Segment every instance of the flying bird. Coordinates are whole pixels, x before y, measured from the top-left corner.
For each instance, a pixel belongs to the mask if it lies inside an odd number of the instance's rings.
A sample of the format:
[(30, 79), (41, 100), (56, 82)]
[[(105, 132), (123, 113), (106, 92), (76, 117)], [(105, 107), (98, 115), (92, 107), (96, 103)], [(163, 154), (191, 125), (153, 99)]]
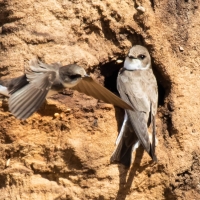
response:
[[(155, 116), (157, 112), (158, 95), (157, 82), (152, 70), (151, 62), (151, 58), (148, 51), (145, 47), (138, 45), (134, 45), (130, 50), (125, 60), (123, 68), (119, 72), (117, 79), (117, 88), (122, 99), (134, 108), (130, 110), (125, 109), (125, 114), (123, 123), (120, 132), (116, 141), (117, 146), (111, 157), (111, 162), (117, 161), (127, 166), (130, 166), (132, 159), (132, 152), (136, 150), (139, 146), (141, 144), (152, 159), (152, 160), (157, 161), (157, 158), (155, 154), (156, 137), (155, 122)], [(148, 128), (151, 129), (152, 134), (148, 132)]]
[(51, 95), (63, 90), (65, 88), (71, 88), (80, 92), (84, 93), (97, 99), (102, 100), (107, 103), (113, 104), (122, 108), (127, 109), (133, 109), (130, 105), (122, 100), (104, 87), (99, 84), (90, 77), (83, 68), (75, 64), (71, 64), (64, 66), (58, 63), (48, 64), (43, 63), (36, 58), (31, 60), (28, 67), (25, 68), (25, 72), (22, 76), (8, 80), (0, 81), (0, 94), (9, 97), (8, 103), (9, 107), (9, 111), (17, 118), (23, 120), (27, 119), (29, 117), (41, 107), (47, 96), (51, 96)]

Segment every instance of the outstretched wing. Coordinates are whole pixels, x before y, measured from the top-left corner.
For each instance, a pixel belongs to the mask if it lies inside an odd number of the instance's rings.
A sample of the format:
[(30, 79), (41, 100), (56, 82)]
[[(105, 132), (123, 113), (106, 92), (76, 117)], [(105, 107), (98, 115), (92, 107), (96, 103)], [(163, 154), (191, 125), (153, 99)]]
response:
[(11, 78), (2, 80), (0, 80), (0, 94), (4, 94), (3, 95), (8, 97), (15, 92), (26, 85), (26, 84), (30, 83), (27, 80), (26, 75), (23, 75), (15, 78)]
[(84, 77), (77, 85), (72, 88), (73, 89), (85, 94), (91, 96), (95, 98), (114, 105), (120, 107), (124, 109), (128, 109), (133, 110), (133, 109), (129, 104), (125, 102), (120, 98), (118, 97), (107, 89), (99, 84), (90, 77)]
[(16, 78), (11, 79), (8, 85), (8, 90), (10, 95), (11, 94), (15, 93), (15, 92), (23, 87), (29, 83), (27, 80), (27, 78), (25, 74), (21, 76)]
[(10, 111), (16, 118), (24, 120), (31, 116), (34, 112), (38, 110), (44, 101), (48, 92), (56, 78), (56, 72), (52, 71), (44, 73), (38, 74), (37, 73), (37, 77), (36, 77), (30, 81), (27, 85), (18, 90), (10, 96), (9, 101), (9, 109)]
[(51, 71), (53, 72), (57, 72), (58, 70), (62, 65), (58, 63), (46, 64), (40, 61), (36, 58), (35, 58), (31, 60), (30, 60), (29, 64), (25, 69), (25, 73), (28, 80), (30, 82), (38, 78), (38, 76), (39, 76), (43, 74)]

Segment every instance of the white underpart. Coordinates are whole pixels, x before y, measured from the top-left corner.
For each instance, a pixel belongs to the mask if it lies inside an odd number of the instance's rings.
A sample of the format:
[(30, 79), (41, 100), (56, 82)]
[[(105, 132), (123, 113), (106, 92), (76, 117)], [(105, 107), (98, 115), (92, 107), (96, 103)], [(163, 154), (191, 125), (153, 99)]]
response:
[[(132, 154), (140, 145), (141, 144), (139, 140), (133, 145), (132, 150)], [(132, 160), (133, 158), (131, 155), (131, 163), (134, 161)]]
[(141, 144), (139, 140), (133, 145), (132, 150), (133, 153), (140, 145)]
[(150, 67), (150, 63), (147, 64), (146, 67), (141, 67), (143, 66), (141, 61), (138, 59), (131, 59), (127, 57), (126, 58), (124, 64), (124, 68), (126, 68), (128, 70), (145, 70), (149, 68)]
[(136, 9), (144, 13), (146, 10), (143, 6), (138, 6)]
[(8, 97), (9, 95), (9, 93), (7, 87), (0, 85), (0, 94), (1, 94)]
[[(149, 133), (149, 138), (152, 145), (152, 141), (153, 137), (152, 139), (152, 135), (153, 134)], [(155, 146), (159, 145), (158, 144), (158, 140), (156, 136), (155, 138)]]
[(128, 116), (125, 110), (124, 120), (120, 131), (120, 132), (116, 141), (116, 145), (118, 145), (123, 135), (126, 124), (128, 119)]
[(67, 83), (63, 81), (62, 83), (65, 87), (70, 88), (76, 86), (81, 80), (81, 78), (74, 80), (69, 83)]
[[(71, 88), (77, 85), (81, 80), (82, 79), (78, 79), (74, 81), (69, 82), (71, 83), (67, 83), (63, 81), (62, 80), (62, 85), (63, 83), (64, 87)], [(59, 92), (56, 90), (51, 89), (51, 91), (50, 89), (46, 97), (46, 98), (51, 97), (51, 96), (56, 94)]]

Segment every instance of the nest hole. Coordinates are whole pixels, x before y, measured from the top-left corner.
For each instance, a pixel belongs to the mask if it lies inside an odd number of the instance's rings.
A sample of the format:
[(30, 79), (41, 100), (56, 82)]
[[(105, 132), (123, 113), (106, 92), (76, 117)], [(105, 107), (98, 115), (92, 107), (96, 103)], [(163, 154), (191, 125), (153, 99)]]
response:
[[(117, 78), (119, 71), (123, 66), (125, 57), (121, 57), (123, 58), (118, 58), (117, 60), (105, 63), (105, 64), (100, 67), (100, 72), (104, 77), (104, 86), (108, 89), (114, 93), (118, 96), (119, 96), (119, 94), (117, 88)], [(157, 69), (159, 69), (152, 61), (153, 65), (152, 66), (154, 74), (157, 80), (158, 90), (158, 107), (164, 107), (165, 103), (165, 100), (169, 93), (170, 89), (168, 86), (169, 86), (169, 82), (163, 77), (162, 73)], [(124, 110), (116, 107), (115, 112), (115, 113), (118, 129), (119, 132), (122, 125), (124, 116)], [(167, 125), (167, 129), (169, 129), (169, 133), (171, 128), (170, 127), (168, 123)], [(119, 60), (121, 61), (119, 64)]]
[(101, 73), (104, 77), (104, 86), (111, 91), (119, 96), (119, 94), (117, 88), (117, 78), (119, 71), (123, 66), (123, 63), (117, 64), (117, 62), (116, 61), (113, 61), (109, 62), (101, 66), (100, 69)]
[[(104, 76), (104, 86), (108, 89), (114, 93), (119, 96), (119, 94), (117, 88), (117, 78), (119, 71), (123, 66), (124, 58), (125, 57), (117, 59), (118, 61), (123, 61), (123, 62), (119, 63), (116, 61), (112, 61), (105, 64), (100, 67), (101, 74)], [(158, 106), (164, 106), (166, 96), (168, 93), (167, 91), (169, 90), (167, 82), (161, 74), (157, 69), (158, 67), (154, 65), (153, 66), (153, 71), (155, 76), (156, 76), (158, 88)]]

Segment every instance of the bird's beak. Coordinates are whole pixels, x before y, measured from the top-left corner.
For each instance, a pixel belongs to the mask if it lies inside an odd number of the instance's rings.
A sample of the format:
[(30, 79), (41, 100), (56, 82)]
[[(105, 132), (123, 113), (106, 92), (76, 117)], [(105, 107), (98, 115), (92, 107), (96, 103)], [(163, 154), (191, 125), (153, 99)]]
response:
[(128, 54), (128, 58), (133, 59), (138, 59), (134, 57), (135, 56), (129, 55)]
[(87, 74), (85, 74), (84, 77), (91, 77)]

